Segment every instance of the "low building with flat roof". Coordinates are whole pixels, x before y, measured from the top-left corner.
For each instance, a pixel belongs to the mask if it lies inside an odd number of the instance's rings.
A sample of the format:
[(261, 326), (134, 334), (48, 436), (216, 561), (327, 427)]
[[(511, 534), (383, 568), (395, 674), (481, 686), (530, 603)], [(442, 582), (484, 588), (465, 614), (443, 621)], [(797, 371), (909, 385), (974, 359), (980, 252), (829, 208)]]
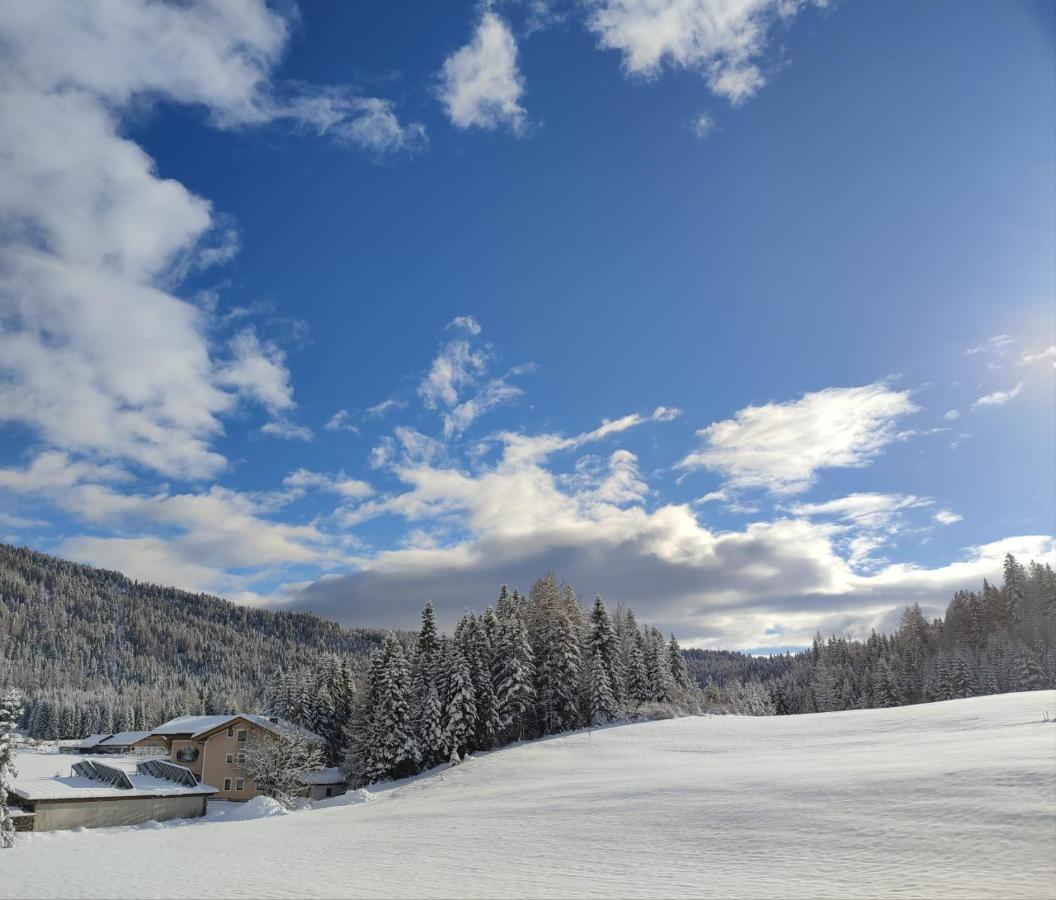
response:
[(24, 830), (43, 831), (133, 825), (144, 822), (204, 816), (206, 812), (208, 798), (218, 792), (216, 788), (198, 782), (188, 769), (160, 759), (148, 759), (137, 762), (121, 760), (105, 763), (98, 760), (82, 760), (74, 764), (70, 776), (45, 776), (17, 779), (9, 787), (9, 801), (23, 813), (32, 816), (32, 827)]

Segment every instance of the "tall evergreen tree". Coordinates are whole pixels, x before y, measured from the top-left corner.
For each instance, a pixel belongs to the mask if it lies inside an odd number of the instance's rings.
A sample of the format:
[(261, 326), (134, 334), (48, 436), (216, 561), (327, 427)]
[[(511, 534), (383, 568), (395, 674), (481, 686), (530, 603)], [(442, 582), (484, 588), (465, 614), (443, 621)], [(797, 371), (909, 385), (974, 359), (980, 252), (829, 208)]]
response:
[(0, 698), (0, 849), (12, 848), (14, 844), (14, 825), (7, 808), (9, 780), (17, 773), (14, 764), (14, 752), (13, 737), (20, 714), (21, 701), (15, 691), (7, 691)]

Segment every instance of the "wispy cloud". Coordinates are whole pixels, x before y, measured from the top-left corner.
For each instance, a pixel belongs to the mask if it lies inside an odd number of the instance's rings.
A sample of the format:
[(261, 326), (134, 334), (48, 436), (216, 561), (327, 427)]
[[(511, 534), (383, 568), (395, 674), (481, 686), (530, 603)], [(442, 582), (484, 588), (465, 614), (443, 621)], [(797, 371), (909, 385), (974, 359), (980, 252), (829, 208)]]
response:
[(444, 343), (418, 388), (418, 394), (426, 408), (440, 413), (445, 437), (457, 436), (467, 429), (474, 421), (487, 412), (522, 396), (522, 389), (510, 383), (508, 378), (530, 371), (531, 367), (519, 366), (500, 377), (489, 377), (488, 368), (493, 356), (488, 346), (475, 340), (481, 334), (481, 327), (471, 316), (460, 316), (448, 324), (447, 328), (460, 332), (458, 336)]
[(1026, 382), (1021, 381), (1011, 389), (1005, 390), (998, 390), (980, 397), (972, 404), (972, 409), (1000, 406), (1005, 405), (1020, 394)]
[(324, 429), (328, 431), (346, 431), (358, 434), (358, 429), (352, 421), (351, 415), (348, 410), (343, 408), (337, 411), (324, 425)]

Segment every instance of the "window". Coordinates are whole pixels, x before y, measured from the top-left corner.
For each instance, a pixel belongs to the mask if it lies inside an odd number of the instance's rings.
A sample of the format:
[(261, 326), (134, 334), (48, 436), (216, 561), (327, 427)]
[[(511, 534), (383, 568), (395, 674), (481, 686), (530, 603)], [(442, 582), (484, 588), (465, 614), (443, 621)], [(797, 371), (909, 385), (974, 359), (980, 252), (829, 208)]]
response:
[(238, 733), (237, 739), (239, 742), (243, 742), (247, 741), (248, 737), (248, 732), (245, 730), (239, 730)]
[(227, 730), (227, 736), (229, 737), (233, 737), (234, 729), (230, 727)]
[(223, 789), (225, 792), (231, 790), (231, 786), (232, 782), (230, 778), (225, 778), (224, 781)]
[(327, 798), (332, 796), (332, 788), (328, 787), (326, 789), (326, 794)]
[(177, 761), (182, 762), (192, 762), (198, 759), (199, 755), (199, 750), (193, 746), (186, 746), (179, 749), (176, 754)]
[(245, 763), (246, 759), (246, 754), (241, 752), (238, 755), (238, 762), (240, 765)]
[(244, 778), (238, 778), (235, 783), (235, 790), (239, 792), (244, 790)]
[(234, 760), (234, 754), (230, 753), (227, 753), (225, 759), (226, 764), (232, 764)]

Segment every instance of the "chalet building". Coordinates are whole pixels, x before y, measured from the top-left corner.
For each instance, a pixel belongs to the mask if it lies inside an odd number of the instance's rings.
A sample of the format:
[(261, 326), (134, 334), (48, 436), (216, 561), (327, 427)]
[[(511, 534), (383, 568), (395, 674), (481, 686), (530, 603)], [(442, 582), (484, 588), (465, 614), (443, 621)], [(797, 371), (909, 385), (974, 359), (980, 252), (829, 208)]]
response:
[(188, 769), (161, 759), (145, 759), (140, 761), (116, 760), (111, 763), (98, 760), (82, 760), (74, 764), (69, 776), (33, 777), (15, 780), (9, 787), (9, 800), (15, 808), (16, 826), (19, 831), (44, 831), (134, 825), (145, 822), (202, 816), (206, 814), (208, 798), (217, 793), (215, 788), (199, 783)]
[[(163, 724), (132, 745), (133, 750), (160, 740), (168, 754), (171, 763), (187, 768), (200, 783), (217, 788), (214, 798), (219, 800), (246, 801), (261, 794), (254, 782), (241, 768), (246, 744), (255, 733), (269, 732), (277, 733), (285, 729), (296, 729), (293, 725), (275, 718), (249, 714), (186, 716), (177, 718)], [(344, 792), (344, 787), (336, 782), (322, 786), (324, 797)], [(323, 744), (324, 740), (313, 733), (297, 729), (310, 739)], [(315, 795), (312, 786), (306, 786), (306, 794)], [(331, 794), (324, 793), (328, 786)]]

